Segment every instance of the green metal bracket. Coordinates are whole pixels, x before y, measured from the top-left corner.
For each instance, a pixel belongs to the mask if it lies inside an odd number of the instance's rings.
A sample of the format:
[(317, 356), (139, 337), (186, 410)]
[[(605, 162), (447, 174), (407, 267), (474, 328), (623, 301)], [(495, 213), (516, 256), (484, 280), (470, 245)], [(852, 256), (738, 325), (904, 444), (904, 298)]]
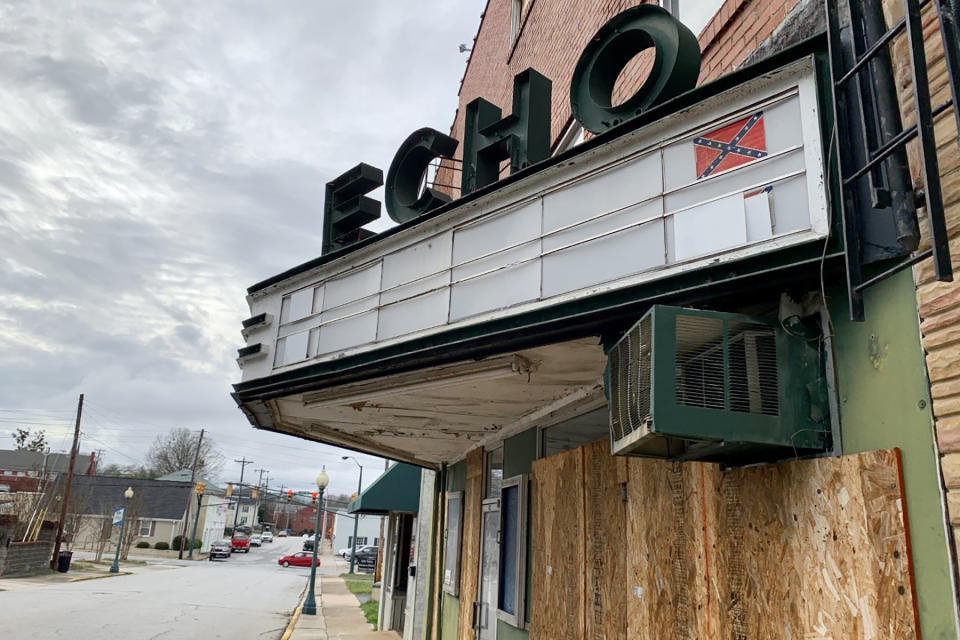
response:
[(380, 202), (363, 195), (383, 184), (383, 171), (363, 162), (326, 184), (322, 238), (322, 253), (328, 253), (347, 246), (376, 234), (362, 227), (380, 217)]
[(500, 163), (509, 158), (511, 174), (527, 166), (549, 158), (550, 152), (551, 80), (531, 68), (515, 76), (513, 91), (513, 113), (501, 119), (501, 109), (482, 98), (475, 99), (466, 106), (465, 114), (463, 164), (460, 195), (464, 195), (495, 182), (499, 179)]
[[(575, 68), (571, 83), (571, 105), (574, 117), (588, 130), (595, 133), (601, 133), (663, 102), (695, 87), (700, 71), (701, 54), (696, 36), (690, 30), (661, 7), (651, 4), (643, 4), (631, 8), (615, 16), (600, 29), (584, 50)], [(618, 76), (631, 59), (648, 48), (655, 48), (655, 59), (647, 80), (631, 98), (616, 106), (612, 104), (612, 97)]]
[(386, 177), (384, 200), (388, 214), (394, 221), (401, 223), (411, 220), (441, 205), (451, 201), (449, 196), (428, 187), (421, 192), (420, 187), (429, 163), (437, 158), (452, 158), (458, 144), (457, 140), (431, 128), (421, 128), (410, 135), (399, 148), (392, 161)]

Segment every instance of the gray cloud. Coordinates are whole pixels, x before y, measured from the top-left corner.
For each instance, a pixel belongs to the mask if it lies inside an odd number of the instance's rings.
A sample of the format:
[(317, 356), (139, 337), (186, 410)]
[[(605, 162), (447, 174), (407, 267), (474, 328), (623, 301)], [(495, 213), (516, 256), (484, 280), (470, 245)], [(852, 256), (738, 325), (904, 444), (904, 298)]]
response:
[(9, 429), (17, 421), (46, 423), (57, 447), (70, 429), (70, 414), (78, 392), (87, 393), (89, 410), (83, 426), (89, 448), (102, 448), (108, 461), (126, 463), (140, 459), (157, 431), (176, 426), (205, 427), (230, 459), (246, 454), (286, 485), (309, 486), (319, 464), (329, 464), (335, 491), (351, 491), (355, 469), (339, 460), (340, 450), (251, 430), (227, 393), (239, 374), (234, 361), (246, 286), (318, 254), (324, 182), (362, 160), (386, 168), (398, 143), (419, 126), (450, 127), (465, 61), (456, 45), (473, 37), (484, 2), (402, 4), (387, 2), (103, 2), (7, 2), (0, 11), (0, 370), (0, 447), (10, 446)]

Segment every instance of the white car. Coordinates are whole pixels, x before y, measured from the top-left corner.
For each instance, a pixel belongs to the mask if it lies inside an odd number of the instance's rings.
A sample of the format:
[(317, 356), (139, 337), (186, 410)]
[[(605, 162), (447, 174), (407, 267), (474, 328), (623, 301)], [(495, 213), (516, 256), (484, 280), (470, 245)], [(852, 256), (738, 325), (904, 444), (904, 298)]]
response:
[(337, 551), (337, 555), (342, 556), (340, 557), (346, 558), (350, 557), (350, 556), (352, 552), (352, 548), (351, 547), (347, 547), (341, 549)]
[(273, 540), (273, 536), (272, 532), (266, 531), (261, 534), (261, 539), (263, 543), (272, 542)]

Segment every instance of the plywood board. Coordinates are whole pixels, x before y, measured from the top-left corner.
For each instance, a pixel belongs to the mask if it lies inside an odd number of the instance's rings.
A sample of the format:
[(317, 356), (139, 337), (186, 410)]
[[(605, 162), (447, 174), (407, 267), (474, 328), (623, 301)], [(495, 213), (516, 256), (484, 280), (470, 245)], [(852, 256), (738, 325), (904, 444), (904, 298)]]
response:
[[(898, 451), (888, 450), (843, 457), (788, 462), (723, 471), (718, 465), (630, 458), (624, 472), (599, 444), (589, 446), (533, 463), (533, 581), (531, 638), (643, 638), (765, 640), (913, 639), (918, 637)], [(583, 507), (579, 511), (576, 504), (577, 451), (582, 451)], [(625, 506), (610, 489), (626, 476), (627, 500)], [(600, 549), (626, 548), (623, 570), (614, 555)], [(577, 577), (568, 567), (582, 566), (583, 587)], [(586, 541), (581, 559), (576, 556), (580, 536)]]
[(624, 523), (626, 515), (626, 503), (624, 499), (626, 484), (624, 459), (611, 457), (609, 441), (603, 440), (584, 447), (584, 489), (586, 590), (585, 637), (591, 640), (627, 640), (626, 609), (628, 593), (626, 577), (627, 550), (628, 544)]
[(532, 470), (532, 530), (531, 640), (578, 640), (584, 638), (585, 567), (584, 471), (584, 453), (582, 447), (555, 456), (535, 461)]
[(466, 455), (466, 481), (462, 507), (463, 511), (460, 575), (458, 640), (470, 640), (475, 634), (472, 625), (473, 604), (477, 597), (479, 576), (479, 561), (481, 530), (481, 517), (483, 482), (483, 448), (476, 448)]
[(850, 456), (783, 463), (735, 470), (724, 474), (717, 549), (717, 590), (727, 597), (719, 638), (780, 638), (909, 639), (917, 637), (914, 600), (902, 503), (899, 454), (894, 449)]
[(639, 639), (669, 637), (679, 640), (690, 640), (713, 637), (709, 633), (718, 626), (711, 616), (716, 616), (716, 607), (712, 605), (706, 579), (711, 570), (710, 558), (712, 541), (707, 524), (713, 513), (703, 499), (706, 485), (712, 485), (720, 469), (715, 465), (677, 463), (650, 459), (634, 458), (629, 461), (629, 473), (626, 530), (629, 541), (627, 577), (631, 595), (627, 603), (627, 637)]

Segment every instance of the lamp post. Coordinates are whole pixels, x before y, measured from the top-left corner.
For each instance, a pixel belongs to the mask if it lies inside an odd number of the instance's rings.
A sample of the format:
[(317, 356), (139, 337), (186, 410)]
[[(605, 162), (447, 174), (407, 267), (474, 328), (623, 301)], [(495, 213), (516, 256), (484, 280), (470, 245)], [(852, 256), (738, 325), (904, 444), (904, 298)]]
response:
[[(357, 536), (358, 530), (359, 514), (354, 514), (354, 527), (351, 550), (351, 559), (349, 569), (350, 574), (354, 574), (356, 560)], [(343, 461), (349, 459), (355, 462), (360, 469), (360, 476), (358, 482), (358, 487), (357, 496), (359, 496), (362, 490), (362, 481), (363, 467), (355, 457), (349, 456), (342, 456)]]
[(302, 614), (311, 615), (316, 615), (317, 611), (315, 596), (314, 592), (319, 542), (320, 516), (323, 493), (329, 482), (329, 478), (324, 466), (316, 479), (316, 483), (319, 490), (319, 496), (315, 529), (310, 578), (307, 595), (306, 599), (302, 608)]
[(192, 559), (193, 555), (196, 537), (201, 506), (202, 501), (205, 490), (205, 482), (197, 482), (195, 486), (195, 492), (197, 500), (197, 510), (195, 516), (195, 520), (192, 533), (188, 555), (188, 559)]
[(129, 504), (134, 494), (132, 487), (128, 486), (123, 495), (126, 500), (126, 506), (124, 507), (120, 525), (120, 530), (117, 547), (113, 563), (109, 570), (110, 573), (119, 573), (119, 557), (122, 544), (126, 517)]

